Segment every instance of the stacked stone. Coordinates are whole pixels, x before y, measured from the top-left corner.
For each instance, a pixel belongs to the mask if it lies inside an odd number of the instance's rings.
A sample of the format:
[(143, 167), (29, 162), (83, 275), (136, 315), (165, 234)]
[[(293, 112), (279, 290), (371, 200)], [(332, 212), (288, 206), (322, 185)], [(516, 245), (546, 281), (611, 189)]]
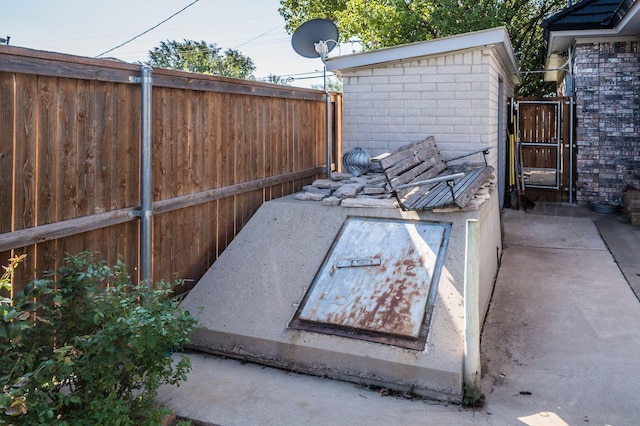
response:
[[(303, 201), (318, 201), (327, 206), (391, 208), (399, 208), (398, 203), (391, 191), (384, 174), (372, 172), (356, 177), (349, 173), (343, 173), (333, 172), (330, 179), (318, 179), (311, 184), (303, 187), (301, 192), (294, 194), (295, 199)], [(493, 175), (476, 193), (464, 209), (452, 206), (432, 210), (437, 213), (478, 210), (483, 203), (489, 199), (495, 188), (495, 179)]]
[(395, 198), (393, 198), (385, 177), (382, 173), (369, 173), (357, 177), (349, 173), (343, 173), (333, 172), (330, 179), (318, 179), (311, 184), (303, 187), (302, 192), (295, 194), (295, 199), (305, 201), (321, 201), (323, 205), (330, 206), (359, 207), (398, 208)]
[(634, 225), (640, 225), (640, 190), (628, 190), (624, 192), (623, 201), (624, 199), (623, 209), (625, 217)]

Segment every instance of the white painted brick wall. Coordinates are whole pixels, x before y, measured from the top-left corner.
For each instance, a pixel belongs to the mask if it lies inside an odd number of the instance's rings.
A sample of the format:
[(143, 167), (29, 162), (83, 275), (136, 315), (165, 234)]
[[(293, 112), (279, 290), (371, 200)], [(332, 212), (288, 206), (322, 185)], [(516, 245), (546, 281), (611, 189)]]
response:
[[(493, 48), (485, 47), (474, 50), (457, 52), (386, 65), (381, 64), (368, 69), (346, 70), (343, 74), (344, 107), (343, 114), (343, 148), (358, 146), (368, 149), (374, 156), (391, 150), (434, 134), (445, 157), (489, 146), (495, 148), (497, 144), (498, 106), (498, 79), (503, 78), (506, 96), (511, 96), (514, 89), (509, 76)], [(496, 150), (492, 148), (491, 162), (495, 162)]]

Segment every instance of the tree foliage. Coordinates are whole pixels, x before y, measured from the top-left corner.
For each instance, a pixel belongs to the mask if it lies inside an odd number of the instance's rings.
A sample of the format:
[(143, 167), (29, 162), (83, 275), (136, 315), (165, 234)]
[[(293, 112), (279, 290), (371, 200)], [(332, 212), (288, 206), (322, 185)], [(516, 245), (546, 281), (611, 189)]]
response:
[(293, 80), (293, 78), (286, 77), (273, 74), (269, 74), (265, 81), (269, 83), (278, 84), (282, 85), (289, 86)]
[[(566, 0), (441, 0), (437, 1), (427, 0), (281, 0), (279, 12), (285, 20), (287, 30), (292, 32), (300, 25), (310, 19), (322, 18), (334, 21), (339, 28), (341, 41), (357, 38), (363, 41), (365, 49), (378, 48), (443, 37), (502, 26), (508, 30), (520, 69), (524, 71), (541, 70), (543, 63), (543, 32), (540, 26), (542, 20), (566, 6)], [(541, 74), (525, 74), (519, 92), (519, 96), (532, 96), (546, 94), (550, 88), (541, 81)]]
[(208, 44), (204, 41), (195, 41), (186, 39), (182, 42), (171, 40), (161, 42), (159, 46), (148, 52), (149, 60), (145, 63), (151, 66), (193, 72), (253, 80), (253, 72), (256, 68), (252, 59), (233, 49), (228, 49), (221, 54), (221, 48), (214, 44)]
[(326, 89), (324, 83), (316, 84), (312, 84), (311, 88), (319, 90), (326, 90), (330, 92), (342, 92), (343, 88), (342, 82), (336, 78), (328, 77), (326, 83)]

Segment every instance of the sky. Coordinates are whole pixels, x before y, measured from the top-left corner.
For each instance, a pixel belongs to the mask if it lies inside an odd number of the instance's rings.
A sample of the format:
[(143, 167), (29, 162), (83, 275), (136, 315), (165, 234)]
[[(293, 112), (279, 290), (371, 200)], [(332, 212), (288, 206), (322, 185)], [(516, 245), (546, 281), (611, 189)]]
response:
[[(323, 84), (322, 74), (323, 64), (319, 58), (305, 58), (298, 55), (291, 46), (291, 37), (284, 28), (284, 21), (278, 12), (280, 0), (116, 0), (98, 1), (74, 0), (0, 0), (0, 38), (10, 37), (10, 45), (20, 47), (91, 57), (95, 57), (143, 33), (182, 9), (187, 8), (166, 22), (131, 42), (104, 55), (128, 62), (145, 61), (148, 57), (148, 51), (159, 45), (161, 41), (190, 39), (215, 44), (224, 51), (229, 48), (236, 49), (253, 60), (256, 66), (254, 73), (257, 80), (272, 75), (293, 77), (292, 86), (309, 87)], [(340, 47), (335, 47), (330, 56), (349, 53)]]

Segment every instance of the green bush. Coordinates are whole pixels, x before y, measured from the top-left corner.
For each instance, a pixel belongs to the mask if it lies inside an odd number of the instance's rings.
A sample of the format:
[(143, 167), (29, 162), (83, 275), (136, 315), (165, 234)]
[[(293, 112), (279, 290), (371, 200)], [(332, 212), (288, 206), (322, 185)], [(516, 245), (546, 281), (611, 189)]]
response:
[(170, 354), (187, 344), (196, 321), (189, 313), (179, 309), (177, 300), (171, 297), (171, 284), (157, 283), (152, 290), (143, 285), (133, 285), (121, 261), (112, 267), (96, 261), (89, 252), (67, 257), (60, 269), (30, 283), (10, 301), (6, 299), (1, 300), (0, 347), (4, 348), (0, 357), (0, 384), (4, 387), (0, 399), (0, 424), (127, 425), (158, 424), (164, 412), (155, 405), (158, 387), (163, 384), (177, 384), (185, 379), (191, 368), (190, 361), (185, 356), (176, 361)]

